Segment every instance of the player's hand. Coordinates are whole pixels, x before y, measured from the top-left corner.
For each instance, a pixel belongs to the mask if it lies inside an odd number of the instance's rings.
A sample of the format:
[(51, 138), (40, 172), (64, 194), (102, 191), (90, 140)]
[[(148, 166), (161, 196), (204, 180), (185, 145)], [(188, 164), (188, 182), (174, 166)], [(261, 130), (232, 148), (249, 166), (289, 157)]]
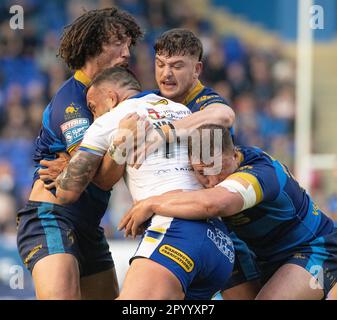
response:
[(134, 159), (136, 152), (136, 150), (141, 149), (140, 146), (143, 145), (146, 138), (147, 133), (152, 127), (151, 123), (145, 115), (141, 116), (135, 112), (126, 115), (125, 117), (120, 120), (117, 132), (114, 136), (111, 147), (112, 149), (117, 148), (122, 152), (122, 156), (119, 161), (126, 161), (126, 157), (131, 153), (132, 157), (129, 158), (132, 165), (135, 161)]
[(134, 239), (142, 228), (144, 223), (150, 218), (151, 218), (154, 213), (151, 209), (151, 205), (150, 198), (137, 202), (124, 216), (121, 220), (118, 226), (118, 230), (125, 229), (125, 237), (128, 237), (130, 234)]
[(145, 141), (138, 140), (138, 142), (133, 151), (132, 155), (133, 163), (129, 164), (134, 168), (138, 170), (149, 155), (150, 155), (161, 147), (164, 143), (165, 142), (163, 138), (158, 132), (157, 130), (152, 127), (147, 130)]
[[(71, 157), (66, 153), (61, 152), (63, 153), (57, 153), (57, 158), (53, 160), (41, 160), (40, 163), (41, 166), (45, 167), (38, 170), (38, 172), (40, 179), (46, 184), (44, 185), (46, 189), (51, 189), (55, 187), (55, 181), (56, 179), (63, 170), (68, 164), (70, 160)], [(48, 184), (45, 183), (49, 181), (53, 182)]]
[(120, 120), (117, 133), (114, 137), (113, 142), (116, 147), (123, 143), (130, 144), (125, 146), (127, 150), (131, 149), (137, 142), (137, 139), (141, 144), (145, 139), (146, 133), (149, 129), (151, 127), (151, 123), (150, 123), (145, 115), (141, 116), (135, 112), (134, 113), (130, 113)]

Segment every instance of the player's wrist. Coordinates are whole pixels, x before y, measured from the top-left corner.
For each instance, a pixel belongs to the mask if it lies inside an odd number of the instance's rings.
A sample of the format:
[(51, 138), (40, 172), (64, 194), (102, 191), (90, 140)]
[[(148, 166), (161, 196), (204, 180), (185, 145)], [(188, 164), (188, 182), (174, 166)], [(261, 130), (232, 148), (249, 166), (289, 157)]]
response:
[(107, 151), (107, 152), (111, 159), (120, 164), (121, 164), (122, 161), (124, 164), (127, 155), (127, 151), (126, 148), (122, 148), (121, 146), (123, 142), (123, 141), (114, 139)]

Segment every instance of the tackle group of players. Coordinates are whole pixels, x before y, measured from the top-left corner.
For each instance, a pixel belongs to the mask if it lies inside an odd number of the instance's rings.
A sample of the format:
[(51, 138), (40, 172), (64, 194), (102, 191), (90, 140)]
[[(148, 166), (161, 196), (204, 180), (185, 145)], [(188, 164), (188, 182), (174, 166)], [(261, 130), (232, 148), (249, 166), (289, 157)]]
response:
[[(143, 92), (137, 78), (126, 68), (131, 48), (143, 34), (132, 16), (116, 8), (87, 11), (64, 30), (59, 53), (75, 74), (64, 83), (45, 110), (34, 159), (37, 167), (28, 203), (18, 214), (18, 248), (23, 261), (32, 274), (37, 299), (209, 299), (220, 290), (224, 299), (319, 299), (336, 297), (337, 261), (337, 233), (332, 221), (317, 206), (299, 185), (285, 166), (258, 148), (234, 145), (231, 129), (235, 116), (227, 102), (211, 89), (203, 86), (199, 79), (202, 69), (202, 43), (191, 31), (183, 29), (172, 29), (162, 34), (155, 43), (155, 76), (159, 90)], [(123, 176), (136, 203), (122, 219), (119, 228), (134, 236), (144, 231), (120, 292), (112, 258), (100, 221), (106, 210), (113, 185)], [(136, 148), (126, 148), (125, 131), (137, 137), (140, 128), (146, 129), (146, 147), (156, 146), (157, 152), (150, 151), (139, 167), (128, 160), (138, 153)], [(201, 151), (206, 144), (210, 145), (213, 163), (205, 162)], [(192, 132), (200, 139), (189, 139)], [(209, 132), (208, 139), (203, 136), (203, 131)]]

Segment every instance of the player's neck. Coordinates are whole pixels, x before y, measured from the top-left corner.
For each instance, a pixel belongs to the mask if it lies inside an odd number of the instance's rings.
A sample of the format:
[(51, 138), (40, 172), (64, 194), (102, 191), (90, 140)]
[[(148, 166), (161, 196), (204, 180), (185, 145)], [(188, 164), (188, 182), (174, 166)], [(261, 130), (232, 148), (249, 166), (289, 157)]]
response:
[(99, 72), (99, 71), (97, 67), (93, 62), (86, 62), (86, 64), (80, 69), (88, 78), (92, 80)]
[(190, 101), (187, 100), (190, 100), (190, 95), (192, 94), (193, 96), (193, 91), (194, 91), (199, 82), (199, 78), (195, 79), (193, 83), (190, 87), (188, 91), (182, 96), (176, 99), (174, 99), (175, 102), (184, 103), (182, 104), (186, 104)]

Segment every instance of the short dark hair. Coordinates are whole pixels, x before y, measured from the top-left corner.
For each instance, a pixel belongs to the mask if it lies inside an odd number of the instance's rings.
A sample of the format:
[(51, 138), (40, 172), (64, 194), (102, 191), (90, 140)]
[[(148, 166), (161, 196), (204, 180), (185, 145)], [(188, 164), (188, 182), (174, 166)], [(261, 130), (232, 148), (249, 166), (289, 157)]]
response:
[(129, 14), (114, 7), (96, 10), (91, 10), (86, 12), (78, 18), (71, 24), (65, 27), (61, 40), (58, 54), (66, 63), (70, 69), (75, 70), (82, 68), (85, 64), (88, 58), (99, 55), (102, 51), (102, 45), (108, 42), (110, 37), (114, 34), (120, 41), (127, 36), (131, 38), (131, 44), (135, 45), (137, 41), (143, 34), (139, 26), (133, 17)]
[(116, 66), (105, 69), (97, 75), (96, 75), (87, 88), (87, 92), (91, 86), (98, 86), (104, 82), (110, 82), (115, 83), (122, 87), (139, 91), (141, 91), (141, 87), (140, 83), (133, 72), (127, 68), (119, 66)]
[[(233, 138), (229, 129), (219, 125), (207, 124), (201, 126), (197, 128), (198, 134), (194, 140), (191, 136), (188, 139), (188, 154), (191, 159), (192, 155), (198, 159), (202, 159), (206, 156), (214, 156), (216, 150), (221, 150), (223, 154), (230, 152), (234, 150)], [(204, 155), (202, 154), (203, 148), (207, 144), (207, 148), (208, 154)], [(203, 130), (209, 130), (209, 135), (202, 134)]]
[(202, 44), (200, 40), (194, 33), (187, 29), (176, 28), (167, 31), (162, 34), (155, 42), (154, 49), (156, 54), (165, 55), (169, 57), (176, 55), (188, 55), (196, 57), (201, 61), (203, 54), (203, 48)]

